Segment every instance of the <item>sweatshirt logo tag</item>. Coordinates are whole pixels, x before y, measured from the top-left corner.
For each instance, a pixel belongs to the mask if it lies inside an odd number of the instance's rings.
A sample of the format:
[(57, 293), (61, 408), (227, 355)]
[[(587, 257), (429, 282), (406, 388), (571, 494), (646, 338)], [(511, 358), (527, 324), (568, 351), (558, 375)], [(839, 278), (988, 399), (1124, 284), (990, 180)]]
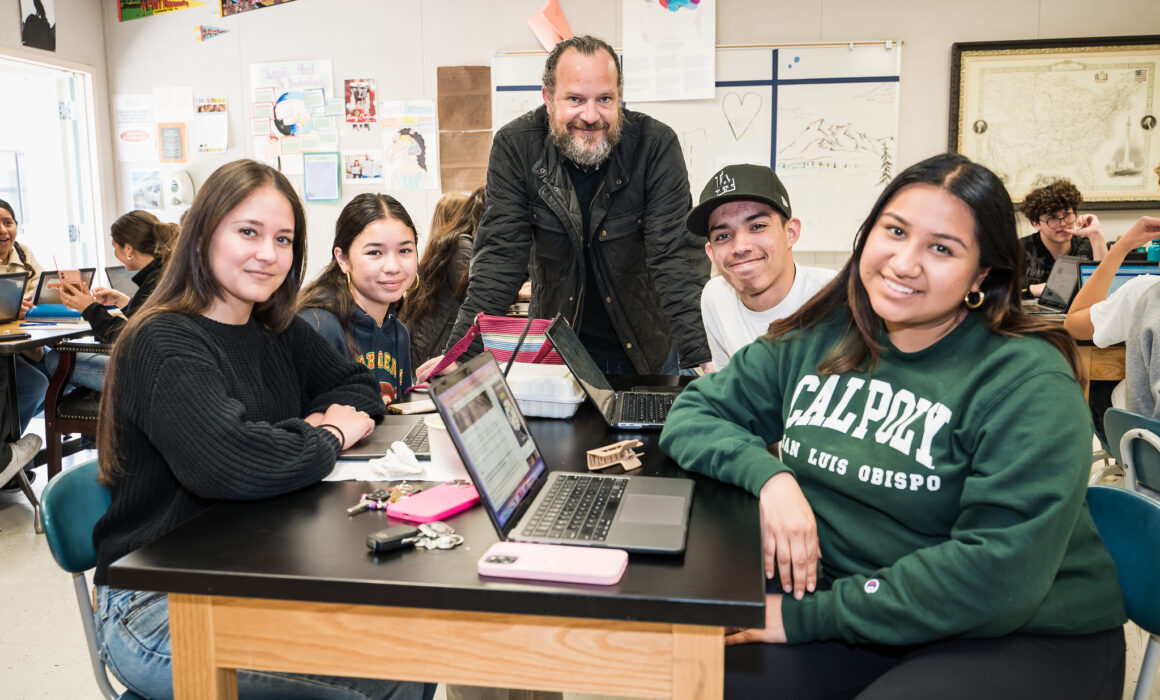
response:
[(877, 592), (879, 588), (880, 583), (878, 579), (869, 579), (864, 585), (864, 589), (867, 594), (872, 594)]

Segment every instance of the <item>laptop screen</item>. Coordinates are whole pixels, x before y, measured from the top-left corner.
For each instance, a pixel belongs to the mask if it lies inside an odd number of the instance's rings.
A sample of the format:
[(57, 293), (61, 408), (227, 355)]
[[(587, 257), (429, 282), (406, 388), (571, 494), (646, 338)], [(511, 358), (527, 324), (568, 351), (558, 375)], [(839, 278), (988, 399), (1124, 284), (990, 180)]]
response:
[(124, 266), (113, 266), (105, 268), (106, 275), (110, 285), (114, 289), (125, 294), (130, 297), (134, 296), (137, 290), (137, 285), (133, 282), (133, 278), (137, 273), (126, 270)]
[(433, 386), (433, 397), (469, 471), (476, 477), (474, 481), (478, 492), (487, 502), (501, 530), (506, 528), (546, 467), (514, 398), (490, 352), (485, 352)]
[(604, 374), (583, 345), (579, 338), (563, 317), (558, 315), (548, 327), (546, 334), (566, 364), (605, 417), (611, 417), (615, 400), (615, 393)]
[[(38, 305), (43, 304), (62, 304), (59, 288), (60, 284), (59, 271), (43, 271), (37, 287), (34, 303)], [(96, 268), (80, 268), (81, 278), (87, 288), (91, 289)]]
[[(1109, 294), (1115, 291), (1132, 278), (1143, 275), (1160, 275), (1160, 266), (1153, 262), (1147, 263), (1135, 263), (1125, 262), (1118, 269), (1109, 289)], [(1080, 262), (1081, 286), (1088, 283), (1098, 266), (1099, 262)]]
[(1055, 261), (1040, 298), (1040, 304), (1063, 311), (1067, 309), (1079, 288), (1079, 258), (1073, 256), (1061, 255)]
[(28, 272), (17, 272), (19, 273), (0, 274), (0, 323), (7, 323), (17, 319), (20, 311), (25, 286), (28, 276)]

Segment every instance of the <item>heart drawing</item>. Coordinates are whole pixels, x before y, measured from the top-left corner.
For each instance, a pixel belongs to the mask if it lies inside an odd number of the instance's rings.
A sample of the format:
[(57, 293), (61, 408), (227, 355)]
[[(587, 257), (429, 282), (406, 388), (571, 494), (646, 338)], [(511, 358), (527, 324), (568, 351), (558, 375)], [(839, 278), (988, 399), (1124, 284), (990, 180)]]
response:
[(756, 118), (762, 106), (762, 96), (755, 92), (748, 92), (742, 95), (733, 92), (726, 93), (722, 101), (722, 109), (735, 141), (739, 141), (750, 127)]

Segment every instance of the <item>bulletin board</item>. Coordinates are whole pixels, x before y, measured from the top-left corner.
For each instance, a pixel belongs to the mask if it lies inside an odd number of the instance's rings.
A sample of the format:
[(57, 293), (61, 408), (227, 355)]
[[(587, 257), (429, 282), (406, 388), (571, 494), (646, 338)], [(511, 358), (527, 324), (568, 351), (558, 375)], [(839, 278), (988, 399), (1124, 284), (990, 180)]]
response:
[[(716, 52), (715, 99), (703, 100), (625, 103), (626, 108), (647, 113), (672, 127), (678, 136), (689, 173), (693, 197), (722, 165), (743, 162), (764, 164), (774, 168), (789, 191), (794, 216), (803, 221), (802, 236), (794, 248), (805, 251), (849, 251), (858, 228), (885, 184), (897, 173), (901, 42), (895, 41), (783, 46), (719, 47)], [(496, 129), (523, 113), (543, 104), (540, 81), (545, 53), (497, 54), (493, 66), (493, 125)]]

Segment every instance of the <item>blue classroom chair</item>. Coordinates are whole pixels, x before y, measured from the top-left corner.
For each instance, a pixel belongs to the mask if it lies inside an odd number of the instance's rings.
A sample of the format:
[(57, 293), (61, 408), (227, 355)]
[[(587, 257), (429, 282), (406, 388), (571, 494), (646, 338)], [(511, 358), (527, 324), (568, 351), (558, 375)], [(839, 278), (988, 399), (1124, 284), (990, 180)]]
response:
[(98, 467), (95, 460), (68, 469), (49, 481), (41, 495), (41, 516), (45, 535), (54, 558), (60, 567), (72, 574), (77, 601), (94, 675), (103, 695), (110, 700), (140, 700), (139, 696), (129, 691), (119, 694), (112, 686), (101, 657), (96, 635), (94, 613), (84, 572), (96, 566), (96, 552), (92, 542), (92, 530), (110, 504), (110, 493), (97, 482)]
[(1160, 419), (1134, 413), (1123, 409), (1111, 408), (1105, 414), (1105, 430), (1112, 455), (1124, 469), (1126, 488), (1152, 494), (1160, 490)]
[(1160, 503), (1140, 493), (1116, 486), (1096, 485), (1088, 488), (1087, 495), (1088, 506), (1100, 534), (1115, 562), (1121, 587), (1124, 593), (1129, 618), (1150, 635), (1133, 700), (1148, 700), (1160, 657), (1160, 639), (1157, 635), (1160, 630), (1160, 552), (1155, 544), (1160, 541)]

